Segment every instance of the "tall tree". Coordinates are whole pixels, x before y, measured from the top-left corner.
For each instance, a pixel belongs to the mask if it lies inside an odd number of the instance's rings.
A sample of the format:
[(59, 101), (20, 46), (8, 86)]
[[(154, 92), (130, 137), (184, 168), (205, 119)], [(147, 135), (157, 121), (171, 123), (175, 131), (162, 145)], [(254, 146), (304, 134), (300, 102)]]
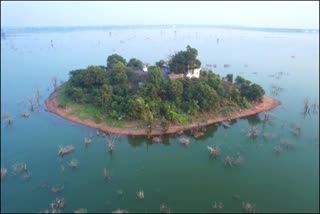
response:
[(188, 45), (186, 48), (188, 50), (184, 51), (180, 51), (174, 55), (173, 55), (169, 61), (169, 65), (171, 72), (176, 73), (185, 73), (189, 68), (191, 69), (198, 68), (201, 66), (201, 62), (197, 58), (198, 53), (197, 49), (193, 48)]
[(107, 68), (109, 69), (113, 67), (117, 62), (121, 62), (122, 64), (126, 65), (126, 60), (121, 56), (117, 54), (114, 54), (110, 55), (107, 59)]
[(131, 58), (127, 64), (127, 67), (131, 67), (141, 69), (143, 68), (143, 62), (135, 58)]

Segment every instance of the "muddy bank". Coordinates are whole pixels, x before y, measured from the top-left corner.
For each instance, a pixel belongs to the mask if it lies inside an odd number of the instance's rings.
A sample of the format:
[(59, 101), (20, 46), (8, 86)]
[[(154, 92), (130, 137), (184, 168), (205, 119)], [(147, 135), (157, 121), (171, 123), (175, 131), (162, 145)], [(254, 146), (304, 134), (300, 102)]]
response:
[[(230, 119), (234, 119), (243, 117), (253, 115), (260, 112), (270, 110), (281, 104), (281, 102), (268, 96), (263, 96), (263, 102), (252, 106), (251, 108), (236, 112), (227, 117), (217, 117), (201, 122), (192, 123), (187, 125), (178, 125), (170, 126), (168, 130), (165, 133), (162, 127), (155, 127), (149, 135), (154, 135), (173, 134), (177, 132), (182, 130), (186, 130), (201, 126), (205, 126), (226, 120)], [(80, 124), (84, 125), (101, 130), (101, 131), (106, 132), (123, 135), (148, 135), (146, 128), (137, 128), (136, 126), (121, 128), (116, 127), (103, 123), (98, 124), (91, 120), (82, 120), (74, 115), (68, 115), (73, 110), (69, 108), (65, 109), (58, 107), (57, 96), (58, 92), (54, 92), (54, 93), (50, 95), (48, 99), (45, 101), (48, 111), (56, 114), (64, 118)]]

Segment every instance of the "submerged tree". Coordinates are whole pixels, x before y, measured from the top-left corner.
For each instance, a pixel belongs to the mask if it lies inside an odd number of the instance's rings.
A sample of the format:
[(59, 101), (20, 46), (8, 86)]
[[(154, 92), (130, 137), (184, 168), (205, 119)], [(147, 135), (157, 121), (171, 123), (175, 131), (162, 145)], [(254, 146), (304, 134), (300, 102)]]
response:
[(103, 174), (104, 178), (106, 181), (110, 181), (112, 177), (109, 171), (105, 168), (103, 170)]
[(114, 144), (116, 141), (120, 136), (121, 135), (113, 134), (108, 134), (110, 135), (106, 135), (106, 139), (108, 144), (108, 149), (111, 154), (114, 150)]
[(13, 119), (11, 115), (7, 113), (5, 113), (1, 115), (1, 118), (4, 119), (5, 123), (6, 121), (6, 127), (11, 127), (12, 123), (13, 123)]
[(305, 98), (304, 103), (304, 115), (305, 117), (307, 113), (308, 114), (310, 115), (310, 109), (309, 102), (309, 98)]
[(30, 116), (29, 111), (28, 113), (25, 109), (25, 111), (22, 111), (20, 115), (22, 116), (20, 117), (28, 118)]
[(28, 100), (31, 113), (32, 112), (34, 112), (34, 102), (32, 97), (29, 97)]
[(41, 104), (40, 103), (40, 102), (42, 98), (39, 88), (37, 88), (36, 91), (36, 100), (38, 107), (39, 110)]
[(58, 79), (56, 76), (52, 78), (52, 82), (54, 89), (55, 92), (58, 88)]

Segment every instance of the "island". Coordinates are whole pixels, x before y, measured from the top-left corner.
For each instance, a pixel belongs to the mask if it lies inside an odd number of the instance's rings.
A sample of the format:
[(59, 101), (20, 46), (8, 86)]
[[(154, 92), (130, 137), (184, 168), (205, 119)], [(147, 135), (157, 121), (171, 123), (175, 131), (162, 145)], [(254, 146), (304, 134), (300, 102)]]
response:
[(133, 58), (128, 61), (118, 54), (113, 54), (108, 57), (106, 66), (88, 66), (87, 68), (70, 71), (70, 78), (60, 86), (56, 86), (54, 91), (45, 102), (48, 110), (66, 119), (109, 133), (125, 135), (144, 135), (151, 136), (167, 134), (181, 133), (185, 130), (194, 129), (216, 123), (247, 116), (270, 110), (281, 104), (281, 102), (266, 95), (264, 89), (259, 85), (239, 76), (233, 79), (233, 74), (228, 74), (224, 77), (220, 77), (210, 69), (201, 69), (201, 61), (197, 59), (198, 53), (197, 49), (187, 46), (185, 51), (179, 51), (168, 60), (161, 60), (153, 65), (144, 64), (141, 60)]

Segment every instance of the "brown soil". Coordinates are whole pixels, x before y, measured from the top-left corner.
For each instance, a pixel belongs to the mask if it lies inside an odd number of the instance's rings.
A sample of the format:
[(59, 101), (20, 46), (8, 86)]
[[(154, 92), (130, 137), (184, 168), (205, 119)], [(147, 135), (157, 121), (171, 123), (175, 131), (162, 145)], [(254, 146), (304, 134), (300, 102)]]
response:
[(111, 126), (105, 123), (100, 123), (98, 124), (91, 120), (82, 120), (78, 117), (74, 115), (70, 115), (69, 113), (72, 109), (64, 109), (58, 107), (57, 97), (58, 91), (56, 91), (45, 101), (48, 111), (56, 114), (64, 118), (80, 124), (84, 125), (101, 130), (101, 131), (111, 133), (123, 135), (154, 135), (173, 134), (178, 132), (182, 130), (186, 130), (194, 128), (201, 126), (205, 126), (226, 120), (230, 119), (234, 119), (243, 117), (253, 115), (260, 112), (270, 110), (281, 104), (281, 102), (268, 96), (263, 96), (263, 102), (258, 104), (254, 104), (251, 108), (236, 112), (232, 113), (230, 116), (226, 117), (219, 116), (202, 122), (197, 122), (186, 125), (171, 125), (167, 131), (165, 132), (162, 127), (158, 126), (152, 129), (151, 133), (147, 133), (147, 129), (141, 128), (136, 127), (136, 123), (130, 123), (135, 125), (131, 127), (120, 128)]

